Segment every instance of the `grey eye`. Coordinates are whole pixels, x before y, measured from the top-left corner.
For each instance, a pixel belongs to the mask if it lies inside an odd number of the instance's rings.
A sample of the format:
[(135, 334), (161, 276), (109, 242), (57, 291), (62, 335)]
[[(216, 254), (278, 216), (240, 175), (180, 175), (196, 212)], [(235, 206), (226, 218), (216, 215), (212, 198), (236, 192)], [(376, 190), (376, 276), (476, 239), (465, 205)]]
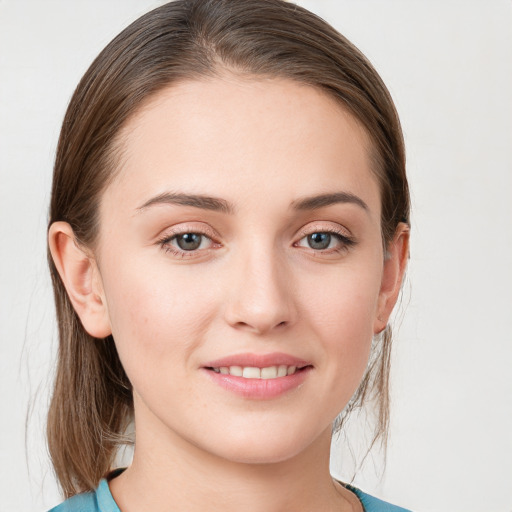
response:
[(323, 250), (328, 248), (331, 242), (331, 233), (319, 232), (318, 233), (314, 233), (307, 236), (307, 241), (309, 246), (313, 249)]
[(184, 233), (186, 234), (176, 235), (176, 242), (179, 248), (185, 251), (192, 251), (197, 249), (201, 246), (202, 238), (202, 234), (192, 233)]

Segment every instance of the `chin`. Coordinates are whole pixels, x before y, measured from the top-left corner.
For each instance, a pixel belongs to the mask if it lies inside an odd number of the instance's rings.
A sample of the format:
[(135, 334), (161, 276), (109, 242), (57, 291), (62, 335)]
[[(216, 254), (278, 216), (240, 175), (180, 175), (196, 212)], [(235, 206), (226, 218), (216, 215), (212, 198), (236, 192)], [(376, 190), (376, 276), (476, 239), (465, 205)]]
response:
[(300, 449), (290, 450), (284, 449), (281, 445), (279, 451), (271, 450), (262, 450), (250, 448), (250, 449), (239, 447), (232, 450), (228, 450), (224, 449), (219, 455), (223, 458), (234, 463), (240, 464), (255, 465), (278, 464), (292, 459), (302, 451)]
[[(257, 432), (244, 431), (217, 441), (214, 446), (211, 446), (210, 451), (225, 459), (236, 463), (249, 464), (275, 464), (289, 460), (308, 449), (320, 435), (315, 436), (314, 434), (306, 435), (303, 430), (295, 432), (291, 429), (274, 429), (269, 424), (265, 429), (261, 429)], [(330, 435), (330, 425), (326, 432)]]

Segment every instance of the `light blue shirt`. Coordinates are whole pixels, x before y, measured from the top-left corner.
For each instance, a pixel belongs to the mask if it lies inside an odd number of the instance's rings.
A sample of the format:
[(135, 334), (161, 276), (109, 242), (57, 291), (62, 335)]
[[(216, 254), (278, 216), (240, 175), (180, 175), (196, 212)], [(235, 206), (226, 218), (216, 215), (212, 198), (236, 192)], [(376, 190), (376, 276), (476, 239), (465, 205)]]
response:
[[(102, 479), (99, 484), (98, 488), (93, 492), (88, 492), (76, 495), (70, 498), (56, 507), (52, 508), (49, 512), (121, 512), (112, 496), (106, 479)], [(403, 508), (395, 506), (363, 492), (352, 486), (346, 485), (347, 488), (354, 492), (361, 502), (365, 512), (411, 512)]]

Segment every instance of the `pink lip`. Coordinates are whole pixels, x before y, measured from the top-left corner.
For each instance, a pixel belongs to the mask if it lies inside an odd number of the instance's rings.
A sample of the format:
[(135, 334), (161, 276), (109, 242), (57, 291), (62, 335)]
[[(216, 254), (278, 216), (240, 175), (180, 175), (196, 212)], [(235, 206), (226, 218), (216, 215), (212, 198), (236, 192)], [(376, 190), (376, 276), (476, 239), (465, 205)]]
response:
[[(267, 400), (276, 398), (299, 387), (305, 381), (313, 366), (308, 362), (283, 353), (261, 354), (238, 354), (209, 362), (201, 368), (208, 378), (223, 388), (245, 398), (256, 400)], [(294, 374), (272, 379), (250, 379), (213, 372), (212, 368), (235, 366), (263, 368), (280, 365), (295, 366), (301, 369)]]
[(246, 353), (233, 355), (209, 362), (202, 366), (206, 368), (216, 368), (233, 366), (252, 367), (262, 368), (266, 367), (283, 365), (300, 367), (299, 368), (311, 365), (311, 363), (305, 361), (284, 353), (279, 353), (262, 354)]

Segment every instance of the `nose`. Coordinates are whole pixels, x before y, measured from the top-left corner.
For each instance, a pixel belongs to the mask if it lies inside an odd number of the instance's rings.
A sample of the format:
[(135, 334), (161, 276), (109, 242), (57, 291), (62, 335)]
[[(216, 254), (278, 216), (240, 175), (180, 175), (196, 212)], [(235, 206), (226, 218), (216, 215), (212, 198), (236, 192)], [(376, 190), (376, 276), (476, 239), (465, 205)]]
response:
[(231, 268), (228, 298), (225, 307), (225, 317), (228, 324), (237, 329), (261, 335), (268, 333), (276, 329), (282, 329), (295, 323), (297, 316), (297, 312), (294, 301), (293, 284), (290, 274), (287, 270), (285, 262), (270, 250), (265, 250), (254, 251), (249, 254), (241, 255), (239, 261)]

